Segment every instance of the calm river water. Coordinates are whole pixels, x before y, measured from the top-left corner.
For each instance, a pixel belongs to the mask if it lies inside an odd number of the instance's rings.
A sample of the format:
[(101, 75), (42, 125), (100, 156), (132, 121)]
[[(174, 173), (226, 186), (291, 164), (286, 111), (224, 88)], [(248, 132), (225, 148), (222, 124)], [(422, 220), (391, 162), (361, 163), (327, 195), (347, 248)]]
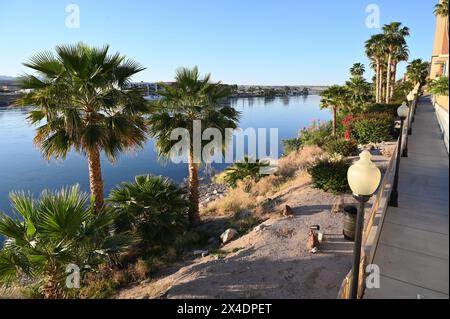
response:
[[(37, 196), (43, 189), (56, 189), (77, 183), (81, 185), (82, 189), (88, 190), (88, 171), (86, 159), (75, 152), (70, 153), (65, 160), (53, 160), (49, 162), (43, 159), (39, 151), (33, 144), (33, 139), (35, 127), (30, 126), (26, 120), (27, 109), (0, 108), (0, 211), (11, 212), (8, 196), (11, 191), (26, 190)], [(250, 127), (257, 128), (278, 128), (279, 146), (279, 153), (282, 153), (282, 140), (296, 136), (299, 129), (309, 125), (312, 120), (329, 120), (331, 116), (328, 110), (319, 110), (320, 96), (292, 97), (270, 99), (260, 98), (241, 98), (232, 100), (232, 105), (242, 113), (239, 127), (245, 129)], [(135, 175), (145, 174), (164, 175), (176, 181), (182, 181), (187, 175), (187, 164), (161, 163), (158, 158), (151, 139), (143, 150), (136, 152), (122, 154), (116, 163), (110, 164), (106, 159), (102, 160), (103, 177), (105, 184), (105, 193), (108, 194), (111, 188), (122, 181), (132, 181)], [(215, 167), (220, 170), (224, 165)]]

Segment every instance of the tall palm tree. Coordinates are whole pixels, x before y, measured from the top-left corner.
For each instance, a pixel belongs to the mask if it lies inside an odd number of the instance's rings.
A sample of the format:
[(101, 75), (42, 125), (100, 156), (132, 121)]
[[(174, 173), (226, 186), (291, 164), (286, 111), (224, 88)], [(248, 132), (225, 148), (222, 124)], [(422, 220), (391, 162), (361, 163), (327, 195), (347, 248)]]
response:
[(399, 80), (396, 85), (393, 97), (397, 100), (402, 101), (406, 101), (407, 99), (408, 94), (414, 89), (414, 84), (409, 80)]
[(398, 47), (406, 45), (406, 38), (409, 34), (409, 28), (400, 26), (403, 25), (399, 22), (393, 22), (383, 26), (384, 41), (386, 45), (387, 51), (387, 67), (386, 90), (386, 103), (390, 103), (390, 96), (392, 79), (393, 59), (394, 55), (398, 48)]
[(351, 77), (361, 77), (363, 76), (365, 72), (365, 68), (364, 64), (360, 63), (354, 63), (350, 70)]
[[(198, 168), (202, 162), (201, 155), (194, 151), (193, 138), (198, 138), (193, 135), (194, 121), (201, 120), (202, 130), (208, 128), (217, 128), (224, 137), (226, 128), (236, 129), (240, 113), (222, 101), (228, 97), (230, 93), (226, 86), (219, 83), (211, 83), (209, 74), (201, 78), (198, 68), (194, 67), (193, 69), (181, 68), (176, 72), (175, 83), (171, 85), (161, 84), (162, 89), (160, 93), (164, 98), (156, 104), (156, 109), (149, 121), (149, 132), (156, 140), (155, 145), (162, 157), (172, 157), (174, 150), (173, 148), (178, 141), (171, 140), (170, 136), (174, 129), (185, 128), (190, 136), (187, 154), (188, 161), (189, 175), (189, 198), (190, 202), (189, 217), (191, 225), (196, 225), (200, 222), (199, 209), (199, 185)], [(222, 151), (226, 150), (227, 141), (221, 140)], [(206, 141), (197, 141), (202, 144)]]
[(447, 40), (449, 37), (449, 23), (448, 19), (449, 11), (449, 1), (447, 0), (443, 0), (439, 2), (441, 3), (436, 4), (434, 8), (434, 13), (436, 16), (440, 16), (444, 18), (446, 21), (446, 26), (447, 36)]
[(109, 54), (109, 45), (100, 48), (90, 47), (82, 43), (73, 45), (61, 45), (56, 47), (56, 55), (48, 50), (34, 56), (24, 65), (35, 71), (37, 75), (24, 75), (21, 79), (22, 88), (32, 90), (17, 103), (21, 105), (32, 105), (28, 118), (31, 124), (45, 123), (38, 127), (34, 141), (46, 158), (64, 158), (72, 148), (86, 156), (88, 160), (90, 188), (98, 211), (104, 204), (103, 183), (101, 170), (100, 151), (104, 152), (109, 160), (114, 161), (119, 153), (131, 147), (142, 147), (146, 137), (146, 126), (142, 115), (149, 109), (140, 91), (129, 87), (131, 77), (145, 68), (117, 53)]
[(392, 99), (394, 93), (396, 80), (397, 70), (397, 64), (400, 62), (407, 61), (409, 58), (409, 50), (407, 45), (402, 45), (397, 47), (393, 55), (392, 62), (392, 72), (390, 89), (389, 96), (390, 94), (390, 99)]
[(377, 34), (372, 36), (369, 40), (366, 41), (365, 46), (366, 55), (374, 62), (375, 68), (375, 93), (376, 101), (378, 104), (381, 100), (381, 91), (383, 84), (382, 72), (382, 67), (386, 49), (385, 44), (383, 40), (384, 38), (383, 34)]
[(78, 185), (68, 189), (64, 189), (59, 192), (52, 192), (44, 191), (38, 201), (30, 196), (22, 193), (11, 194), (11, 200), (15, 216), (11, 217), (4, 213), (0, 213), (0, 235), (7, 237), (4, 246), (0, 253), (0, 283), (21, 282), (24, 274), (31, 278), (36, 279), (45, 298), (51, 299), (64, 297), (67, 292), (64, 283), (67, 277), (66, 266), (73, 263), (79, 267), (80, 271), (95, 270), (95, 266), (103, 263), (116, 262), (119, 253), (123, 251), (138, 239), (125, 233), (112, 233), (112, 226), (116, 215), (109, 208), (98, 213), (89, 204), (89, 196), (79, 191)]
[(449, 11), (449, 1), (447, 0), (443, 0), (439, 3), (435, 5), (434, 13), (435, 15), (439, 15), (443, 17), (448, 17)]
[(367, 103), (371, 101), (373, 97), (372, 92), (372, 88), (371, 84), (366, 81), (363, 77), (353, 77), (348, 81), (346, 82), (347, 94), (348, 101), (351, 105), (352, 109), (364, 109)]
[(335, 136), (336, 134), (336, 120), (337, 112), (341, 109), (348, 107), (348, 98), (349, 92), (346, 87), (337, 85), (333, 85), (322, 92), (321, 95), (322, 98), (320, 104), (321, 109), (326, 108), (331, 108), (332, 112), (332, 135)]
[(420, 59), (416, 59), (412, 61), (411, 61), (407, 67), (407, 71), (406, 72), (408, 79), (414, 83), (414, 85), (420, 84), (420, 86), (421, 86), (425, 85), (427, 76), (428, 76), (428, 66), (429, 66), (428, 62), (425, 62)]

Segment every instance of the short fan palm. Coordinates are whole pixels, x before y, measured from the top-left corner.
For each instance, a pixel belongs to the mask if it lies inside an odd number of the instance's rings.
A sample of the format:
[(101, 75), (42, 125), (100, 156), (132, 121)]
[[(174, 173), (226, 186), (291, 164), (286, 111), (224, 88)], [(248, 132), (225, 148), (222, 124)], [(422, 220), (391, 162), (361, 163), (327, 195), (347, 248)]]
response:
[(350, 104), (349, 97), (350, 92), (346, 86), (333, 85), (328, 88), (321, 93), (321, 100), (320, 105), (321, 109), (327, 108), (331, 108), (332, 112), (332, 135), (335, 136), (336, 134), (336, 122), (337, 112), (342, 109), (348, 108)]
[(174, 239), (177, 235), (181, 234), (187, 225), (187, 214), (189, 206), (185, 189), (179, 187), (166, 178), (159, 176), (136, 176), (134, 183), (122, 183), (111, 191), (108, 201), (118, 214), (115, 224), (119, 231), (130, 231), (137, 234), (141, 238), (144, 248), (149, 248), (156, 245), (162, 244), (166, 244)]
[(6, 283), (21, 280), (24, 274), (39, 281), (42, 294), (46, 298), (57, 298), (64, 297), (65, 290), (66, 268), (69, 264), (75, 264), (82, 270), (94, 270), (96, 265), (107, 262), (116, 262), (117, 254), (136, 241), (135, 238), (124, 233), (114, 235), (112, 225), (116, 215), (107, 209), (97, 213), (89, 203), (89, 195), (80, 192), (78, 186), (58, 192), (44, 191), (37, 202), (23, 193), (11, 194), (11, 200), (15, 216), (11, 217), (0, 212), (0, 235), (7, 237), (3, 248), (0, 252), (0, 282)]
[(236, 187), (238, 181), (242, 180), (249, 177), (257, 181), (264, 175), (264, 168), (268, 168), (270, 165), (270, 161), (262, 161), (258, 159), (253, 160), (248, 156), (244, 156), (243, 161), (237, 162), (232, 166), (226, 169), (226, 173), (224, 179), (227, 184), (231, 187)]
[(429, 83), (430, 91), (432, 94), (436, 95), (449, 96), (449, 78), (445, 76), (440, 77), (433, 80)]

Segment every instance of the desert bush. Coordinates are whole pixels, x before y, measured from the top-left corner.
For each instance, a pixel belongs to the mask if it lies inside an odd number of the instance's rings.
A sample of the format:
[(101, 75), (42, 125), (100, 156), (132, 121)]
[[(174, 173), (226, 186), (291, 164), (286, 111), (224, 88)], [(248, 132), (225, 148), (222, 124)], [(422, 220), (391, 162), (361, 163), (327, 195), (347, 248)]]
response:
[(359, 143), (363, 144), (374, 143), (390, 140), (394, 126), (394, 121), (392, 115), (388, 113), (370, 113), (372, 114), (363, 115), (358, 117), (353, 120), (352, 125), (352, 131), (353, 135)]
[[(93, 299), (104, 299), (111, 298), (116, 292), (123, 284), (117, 281), (116, 282), (117, 277), (113, 278), (90, 278), (82, 283), (80, 288), (76, 295), (73, 294), (71, 290), (69, 297), (68, 298)], [(127, 282), (127, 274), (122, 272), (123, 276), (123, 280)]]
[(225, 177), (227, 173), (226, 171), (222, 171), (222, 172), (215, 174), (212, 179), (213, 182), (220, 185), (226, 185)]
[(129, 271), (132, 276), (134, 281), (140, 281), (145, 279), (149, 273), (150, 272), (150, 268), (147, 262), (140, 258), (132, 265), (130, 267)]
[(259, 159), (253, 160), (248, 156), (245, 156), (241, 162), (237, 162), (230, 167), (226, 169), (226, 174), (224, 178), (227, 185), (231, 187), (236, 187), (238, 181), (242, 180), (248, 177), (256, 181), (266, 174), (263, 173), (262, 170), (271, 164), (267, 161), (260, 161)]
[(344, 139), (331, 139), (326, 146), (326, 148), (327, 152), (332, 155), (337, 154), (341, 155), (345, 157), (358, 155), (358, 144), (356, 140), (352, 139), (348, 140)]
[(283, 156), (285, 156), (293, 152), (297, 151), (301, 148), (302, 144), (300, 138), (294, 138), (290, 139), (287, 139), (283, 140)]
[(169, 244), (187, 228), (187, 220), (188, 202), (186, 198), (186, 191), (171, 182), (167, 179), (159, 176), (148, 176), (137, 176), (134, 183), (122, 183), (111, 191), (108, 201), (113, 207), (118, 216), (115, 223), (117, 228), (122, 231), (131, 231), (142, 237), (141, 248), (146, 249), (156, 246)]
[(230, 190), (226, 196), (215, 201), (209, 204), (208, 211), (213, 211), (220, 215), (223, 215), (227, 213), (234, 212), (242, 211), (242, 210), (253, 206), (256, 204), (253, 196), (249, 193), (244, 191), (241, 187), (237, 186), (236, 188)]
[(301, 150), (293, 152), (282, 158), (278, 162), (278, 166), (277, 175), (288, 177), (293, 177), (298, 171), (306, 169), (310, 163), (314, 162), (317, 158), (323, 155), (324, 151), (319, 147), (314, 145), (312, 146), (304, 146)]
[(344, 193), (349, 191), (349, 186), (347, 180), (347, 172), (350, 165), (346, 161), (342, 160), (320, 159), (314, 164), (308, 168), (308, 173), (311, 175), (313, 187), (320, 189), (327, 192), (338, 193)]
[(259, 196), (263, 196), (273, 192), (277, 191), (278, 187), (283, 184), (286, 180), (282, 177), (284, 176), (274, 175), (270, 175), (261, 179), (257, 182), (253, 184), (251, 191), (251, 194), (256, 197)]
[(326, 144), (327, 141), (331, 135), (331, 122), (327, 122), (322, 124), (314, 122), (311, 126), (300, 131), (299, 135), (299, 139), (302, 146), (317, 146), (321, 147)]
[(250, 215), (243, 217), (238, 213), (236, 213), (233, 217), (230, 222), (230, 227), (236, 229), (241, 236), (245, 234), (256, 226), (261, 223), (261, 219), (260, 218), (256, 216)]
[(305, 171), (308, 166), (320, 157), (324, 155), (324, 151), (320, 148), (316, 146), (307, 146), (300, 150), (289, 154), (278, 161), (278, 170), (276, 174), (262, 177), (257, 181), (249, 177), (237, 181), (236, 187), (231, 189), (226, 196), (209, 204), (204, 212), (215, 212), (216, 214), (223, 215), (227, 213), (241, 211), (245, 209), (252, 209), (258, 206), (258, 201), (256, 199), (278, 191), (292, 179), (300, 171)]

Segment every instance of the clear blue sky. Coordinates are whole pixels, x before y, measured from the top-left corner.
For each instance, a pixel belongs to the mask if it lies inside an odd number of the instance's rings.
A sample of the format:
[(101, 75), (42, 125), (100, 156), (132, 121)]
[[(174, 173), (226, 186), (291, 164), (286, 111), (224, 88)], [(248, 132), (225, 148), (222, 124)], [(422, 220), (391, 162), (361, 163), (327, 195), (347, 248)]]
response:
[[(38, 51), (52, 49), (56, 44), (82, 41), (93, 45), (110, 44), (112, 48), (140, 62), (148, 68), (138, 76), (135, 80), (154, 81), (168, 81), (173, 79), (174, 70), (180, 66), (199, 66), (202, 72), (211, 72), (214, 80), (220, 80), (226, 83), (273, 85), (318, 84), (322, 85), (340, 83), (346, 80), (349, 67), (355, 62), (368, 63), (363, 50), (364, 40), (380, 30), (366, 28), (366, 5), (374, 3), (380, 7), (381, 24), (399, 20), (411, 29), (411, 35), (408, 40), (412, 58), (431, 59), (435, 20), (432, 10), (437, 0), (255, 0), (107, 0), (69, 0), (0, 0), (0, 75), (17, 75), (26, 70), (21, 64)], [(80, 29), (66, 29), (65, 21), (68, 14), (64, 10), (69, 3), (77, 4), (80, 9)], [(400, 72), (404, 72), (404, 65), (400, 65)]]

